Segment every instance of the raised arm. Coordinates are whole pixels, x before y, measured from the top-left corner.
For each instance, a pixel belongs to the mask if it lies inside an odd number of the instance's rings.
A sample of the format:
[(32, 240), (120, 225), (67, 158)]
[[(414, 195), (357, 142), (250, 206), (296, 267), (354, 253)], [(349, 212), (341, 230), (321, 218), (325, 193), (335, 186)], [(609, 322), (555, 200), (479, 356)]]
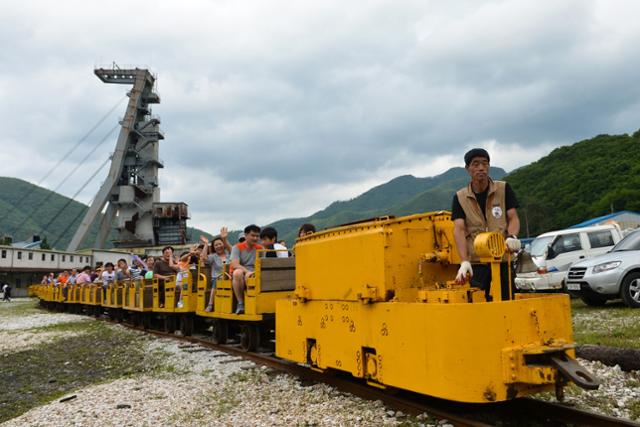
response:
[(228, 228), (226, 227), (222, 227), (220, 231), (220, 236), (222, 240), (226, 250), (230, 253), (232, 249), (232, 247), (228, 241)]
[(210, 242), (209, 241), (207, 237), (201, 235), (199, 240), (203, 243), (203, 247), (202, 250), (200, 254), (200, 259), (205, 261), (208, 255), (208, 250)]

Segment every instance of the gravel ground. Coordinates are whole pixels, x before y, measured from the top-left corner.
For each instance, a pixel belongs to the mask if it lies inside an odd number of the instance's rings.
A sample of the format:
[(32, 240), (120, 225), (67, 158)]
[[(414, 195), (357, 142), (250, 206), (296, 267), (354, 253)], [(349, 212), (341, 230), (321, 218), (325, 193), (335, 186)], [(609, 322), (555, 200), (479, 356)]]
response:
[(72, 314), (52, 313), (45, 313), (41, 314), (36, 314), (19, 317), (14, 317), (0, 316), (0, 330), (5, 331), (21, 331), (38, 328), (67, 323), (86, 321), (90, 321), (91, 319), (87, 317)]
[(11, 332), (0, 332), (0, 354), (8, 354), (33, 348), (41, 344), (51, 343), (63, 337), (76, 337), (80, 335), (79, 333), (68, 331), (22, 331), (13, 331)]
[(88, 321), (88, 318), (70, 314), (37, 312), (33, 307), (35, 303), (32, 299), (21, 298), (15, 300), (11, 303), (0, 303), (0, 354), (7, 354), (13, 352), (25, 350), (44, 343), (50, 343), (60, 338), (78, 336), (77, 332), (69, 331), (44, 331), (40, 329), (56, 325)]
[(589, 361), (582, 359), (577, 360), (602, 381), (598, 390), (586, 391), (575, 386), (565, 388), (565, 402), (576, 406), (576, 407), (636, 421), (640, 421), (640, 371), (623, 372), (617, 365), (613, 367), (607, 366), (597, 361)]
[[(237, 357), (198, 346), (167, 339), (154, 339), (146, 343), (145, 354), (156, 359), (160, 353), (165, 367), (154, 374), (145, 374), (87, 387), (70, 393), (73, 399), (63, 402), (58, 399), (29, 411), (18, 417), (5, 422), (2, 426), (149, 426), (168, 425), (195, 426), (210, 425), (214, 426), (313, 425), (360, 426), (383, 425), (388, 426), (405, 425), (424, 426), (431, 425), (427, 421), (388, 411), (381, 402), (371, 402), (341, 393), (324, 384), (303, 385), (294, 377), (273, 371)], [(55, 314), (38, 316), (30, 315), (20, 320), (13, 320), (8, 324), (35, 327), (70, 321), (65, 315)], [(55, 340), (53, 333), (42, 332), (42, 340)], [(122, 326), (109, 324), (110, 328), (125, 330)], [(10, 350), (0, 346), (0, 354)], [(28, 336), (30, 332), (24, 331), (20, 336)], [(50, 318), (45, 323), (42, 316)], [(77, 322), (78, 316), (70, 316)]]
[[(413, 426), (436, 425), (436, 421), (425, 417), (415, 418), (387, 410), (381, 402), (370, 402), (340, 392), (324, 384), (305, 385), (295, 378), (229, 355), (198, 346), (168, 339), (153, 339), (142, 342), (148, 358), (162, 358), (162, 369), (83, 388), (70, 393), (74, 398), (65, 402), (57, 399), (6, 422), (2, 426), (154, 426), (163, 425), (198, 426), (208, 425), (217, 426), (308, 425), (349, 426), (396, 425)], [(579, 361), (604, 382), (599, 390), (587, 392), (572, 386), (566, 388), (566, 402), (577, 407), (640, 421), (640, 372), (623, 372), (617, 367), (609, 367), (597, 362)], [(35, 346), (43, 342), (51, 342), (75, 332), (65, 330), (59, 331), (46, 327), (58, 324), (80, 321), (84, 317), (62, 314), (29, 314), (18, 317), (6, 316), (0, 309), (0, 325), (9, 327), (8, 332), (0, 333), (0, 356), (16, 349), (4, 344), (5, 338), (10, 337), (14, 342), (25, 341), (24, 346)], [(120, 325), (108, 325), (115, 330), (126, 330)], [(555, 400), (551, 395), (540, 397)]]
[[(390, 416), (381, 402), (371, 402), (343, 394), (324, 384), (305, 386), (289, 375), (279, 374), (248, 361), (238, 361), (237, 357), (193, 345), (188, 346), (172, 340), (161, 339), (150, 342), (148, 353), (164, 352), (167, 356), (167, 369), (155, 377), (146, 375), (93, 386), (74, 392), (75, 398), (65, 402), (55, 401), (37, 408), (7, 422), (2, 426), (76, 426), (80, 425), (123, 426), (148, 426), (167, 425), (196, 426), (209, 425), (218, 426), (241, 425), (245, 426), (280, 425), (378, 425), (395, 426), (411, 420), (401, 414)], [(415, 420), (414, 425), (422, 424)]]

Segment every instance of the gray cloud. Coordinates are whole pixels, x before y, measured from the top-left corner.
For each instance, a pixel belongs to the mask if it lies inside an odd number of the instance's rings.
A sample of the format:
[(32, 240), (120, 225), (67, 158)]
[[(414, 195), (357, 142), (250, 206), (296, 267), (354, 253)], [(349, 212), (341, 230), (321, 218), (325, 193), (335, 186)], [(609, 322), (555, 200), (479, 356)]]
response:
[[(432, 175), (460, 162), (461, 153), (472, 144), (492, 147), (507, 170), (527, 163), (557, 146), (602, 133), (632, 132), (638, 127), (640, 90), (635, 81), (640, 58), (637, 48), (640, 32), (634, 20), (640, 10), (636, 2), (570, 1), (542, 5), (538, 2), (368, 2), (363, 4), (284, 2), (190, 2), (188, 6), (175, 3), (139, 2), (135, 14), (127, 2), (111, 2), (109, 8), (81, 1), (58, 4), (43, 1), (5, 6), (0, 21), (0, 141), (5, 174), (35, 180), (124, 94), (126, 87), (103, 84), (91, 75), (94, 63), (147, 64), (157, 74), (162, 103), (154, 111), (161, 116), (167, 139), (161, 143), (161, 156), (167, 165), (161, 176), (164, 198), (189, 202), (194, 225), (215, 229), (225, 223), (233, 226), (308, 214), (339, 198), (349, 198), (400, 173)], [(65, 192), (69, 196), (114, 147), (115, 136), (91, 160)], [(70, 168), (123, 114), (122, 107), (61, 168)], [(79, 196), (86, 203), (97, 190), (98, 181)]]

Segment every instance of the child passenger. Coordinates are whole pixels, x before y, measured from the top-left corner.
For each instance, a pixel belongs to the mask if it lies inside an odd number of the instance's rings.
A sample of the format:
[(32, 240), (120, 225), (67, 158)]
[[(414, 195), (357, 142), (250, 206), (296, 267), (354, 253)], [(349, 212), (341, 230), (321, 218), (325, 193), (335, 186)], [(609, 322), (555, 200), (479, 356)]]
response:
[(198, 250), (198, 244), (191, 247), (191, 251), (182, 253), (178, 262), (177, 263), (179, 269), (176, 276), (176, 296), (178, 299), (177, 308), (183, 308), (183, 287), (187, 289), (188, 281), (186, 284), (187, 286), (183, 286), (183, 282), (187, 281), (189, 277), (189, 271), (193, 265), (199, 263), (198, 258), (200, 254)]
[(265, 255), (265, 257), (269, 257), (286, 258), (289, 256), (287, 248), (279, 243), (277, 243), (277, 230), (272, 227), (266, 227), (261, 230), (260, 237), (262, 243), (264, 247), (268, 250)]
[(115, 280), (114, 264), (110, 262), (105, 263), (105, 269), (101, 274), (103, 293), (103, 298), (106, 298), (106, 294), (107, 288), (109, 283), (113, 283)]

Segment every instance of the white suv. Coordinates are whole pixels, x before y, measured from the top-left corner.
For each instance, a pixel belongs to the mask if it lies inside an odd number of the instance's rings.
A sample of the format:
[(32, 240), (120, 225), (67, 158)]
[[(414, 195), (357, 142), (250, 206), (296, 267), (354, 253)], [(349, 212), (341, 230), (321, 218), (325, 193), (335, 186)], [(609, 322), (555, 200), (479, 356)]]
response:
[(519, 260), (519, 265), (515, 281), (517, 289), (525, 291), (551, 291), (563, 289), (566, 274), (573, 263), (605, 253), (623, 238), (619, 227), (614, 224), (570, 229), (550, 232), (540, 235), (531, 243), (530, 256), (531, 262), (526, 262), (527, 254), (522, 254)]

